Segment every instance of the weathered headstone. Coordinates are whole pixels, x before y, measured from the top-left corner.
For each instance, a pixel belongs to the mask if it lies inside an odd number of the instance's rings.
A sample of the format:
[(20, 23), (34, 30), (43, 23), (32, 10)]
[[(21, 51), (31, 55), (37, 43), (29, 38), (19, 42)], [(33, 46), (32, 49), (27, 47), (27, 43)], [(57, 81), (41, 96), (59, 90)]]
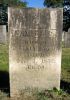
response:
[(28, 89), (34, 89), (36, 88), (40, 90), (41, 89), (53, 89), (55, 86), (58, 90), (60, 87), (60, 82), (61, 64), (61, 42), (62, 24), (62, 9), (58, 8), (59, 9), (41, 9), (25, 8), (21, 9), (17, 8), (9, 8), (9, 32), (10, 36), (9, 51), (9, 60), (10, 78), (10, 88), (11, 96), (19, 95), (22, 92), (20, 91), (24, 91)]
[(64, 32), (64, 47), (66, 48), (70, 48), (70, 30), (69, 28), (68, 32)]
[(6, 25), (0, 25), (0, 43), (1, 43), (5, 44), (6, 42)]

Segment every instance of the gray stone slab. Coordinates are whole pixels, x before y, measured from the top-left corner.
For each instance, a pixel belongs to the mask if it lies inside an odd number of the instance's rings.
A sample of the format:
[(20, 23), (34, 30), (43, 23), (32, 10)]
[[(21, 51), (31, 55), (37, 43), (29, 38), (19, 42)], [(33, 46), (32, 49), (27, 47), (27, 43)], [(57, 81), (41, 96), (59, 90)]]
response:
[(64, 47), (66, 48), (70, 48), (70, 30), (69, 28), (68, 32), (64, 32)]
[(6, 25), (0, 25), (0, 43), (1, 43), (5, 44), (6, 42)]
[(33, 89), (37, 88), (39, 90), (49, 89), (53, 89), (55, 87), (58, 89), (60, 89), (60, 83), (61, 65), (61, 42), (62, 24), (62, 9), (41, 9), (25, 8), (21, 9), (15, 8), (9, 8), (9, 32), (10, 36), (9, 47), (9, 61), (10, 79), (10, 88), (11, 96), (19, 95), (22, 92), (20, 91), (25, 91), (25, 89)]

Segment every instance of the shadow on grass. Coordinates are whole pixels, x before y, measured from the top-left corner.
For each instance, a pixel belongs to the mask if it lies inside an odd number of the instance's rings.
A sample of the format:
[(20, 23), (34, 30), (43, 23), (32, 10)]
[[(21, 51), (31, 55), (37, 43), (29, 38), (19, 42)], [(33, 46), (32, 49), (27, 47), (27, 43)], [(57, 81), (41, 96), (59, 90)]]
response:
[(9, 94), (10, 92), (10, 91), (9, 78), (9, 73), (5, 71), (0, 71), (0, 90)]
[(61, 89), (65, 91), (69, 94), (70, 94), (70, 83), (63, 80), (61, 80)]

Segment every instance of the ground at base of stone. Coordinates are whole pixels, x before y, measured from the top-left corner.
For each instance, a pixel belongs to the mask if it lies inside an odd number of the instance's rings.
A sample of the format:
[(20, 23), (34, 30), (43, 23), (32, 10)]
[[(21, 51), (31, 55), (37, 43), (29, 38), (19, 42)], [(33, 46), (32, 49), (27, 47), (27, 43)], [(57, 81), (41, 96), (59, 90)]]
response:
[(34, 91), (31, 93), (27, 93), (23, 92), (23, 93), (19, 95), (21, 96), (17, 98), (17, 97), (12, 98), (8, 96), (9, 95), (1, 91), (0, 92), (0, 100), (70, 100), (70, 94), (67, 93), (62, 90), (59, 90), (59, 91), (56, 89), (52, 90), (47, 90), (39, 92), (38, 91)]

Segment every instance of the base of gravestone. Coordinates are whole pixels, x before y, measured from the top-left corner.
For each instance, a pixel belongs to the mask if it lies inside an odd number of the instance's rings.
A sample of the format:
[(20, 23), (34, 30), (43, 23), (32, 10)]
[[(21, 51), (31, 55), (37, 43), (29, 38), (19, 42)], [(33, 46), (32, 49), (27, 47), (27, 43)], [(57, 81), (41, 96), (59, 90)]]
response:
[[(35, 88), (35, 89), (28, 90), (28, 89), (27, 90), (26, 89), (21, 91), (21, 90), (19, 94), (11, 95), (10, 98), (15, 100), (22, 100), (23, 99), (26, 100), (25, 98), (31, 97), (32, 98), (33, 96), (35, 97), (39, 95), (40, 93), (45, 93), (45, 91), (53, 91), (53, 89), (52, 90), (41, 89), (40, 90)], [(58, 89), (55, 88), (56, 90)], [(28, 99), (27, 99), (28, 100)]]

